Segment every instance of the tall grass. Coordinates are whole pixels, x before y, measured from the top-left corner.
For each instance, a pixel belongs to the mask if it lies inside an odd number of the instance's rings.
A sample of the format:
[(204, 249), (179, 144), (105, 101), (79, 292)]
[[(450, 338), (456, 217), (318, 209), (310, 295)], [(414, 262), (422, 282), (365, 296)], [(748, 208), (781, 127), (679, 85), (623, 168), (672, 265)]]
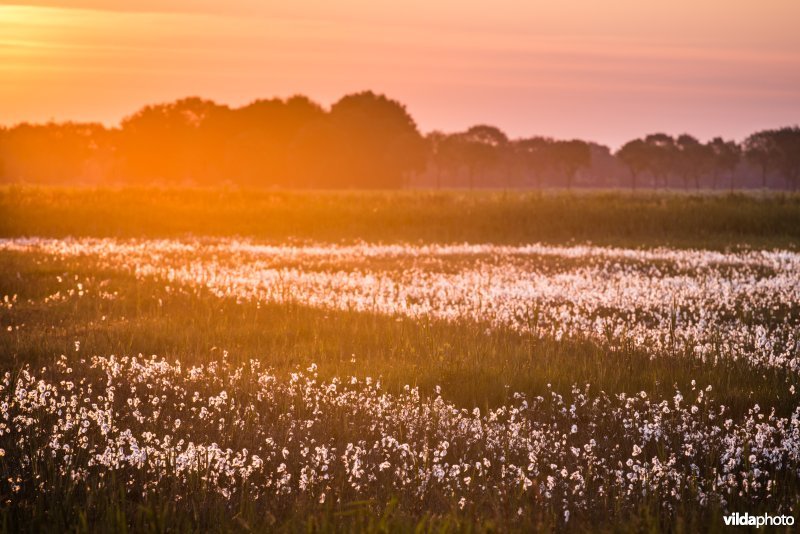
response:
[[(673, 400), (676, 390), (686, 393), (686, 408), (701, 391), (726, 407), (725, 418), (762, 424), (772, 407), (777, 417), (788, 417), (797, 409), (798, 376), (782, 366), (753, 368), (746, 359), (699, 359), (687, 350), (655, 356), (640, 347), (577, 335), (560, 338), (516, 331), (471, 320), (447, 321), (342, 310), (316, 309), (299, 303), (277, 304), (218, 296), (202, 286), (182, 287), (110, 267), (92, 256), (51, 257), (36, 252), (0, 251), (0, 300), (0, 348), (0, 382), (6, 372), (15, 380), (29, 371), (44, 380), (61, 378), (56, 369), (75, 366), (74, 382), (102, 389), (107, 377), (79, 362), (96, 356), (158, 356), (187, 368), (225, 361), (233, 368), (256, 360), (282, 377), (317, 364), (319, 382), (338, 377), (380, 378), (382, 391), (401, 399), (407, 385), (418, 388), (424, 404), (440, 394), (457, 411), (478, 408), (481, 414), (518, 404), (517, 392), (541, 408), (526, 416), (553, 427), (556, 441), (599, 439), (602, 459), (624, 459), (633, 445), (621, 437), (630, 425), (615, 400), (622, 392), (641, 405), (644, 398)], [(202, 190), (2, 188), (0, 192), (0, 236), (86, 236), (149, 237), (242, 235), (280, 243), (288, 240), (414, 242), (563, 243), (573, 241), (625, 246), (796, 248), (800, 242), (800, 195), (704, 195), (603, 193), (334, 192), (326, 193)], [(258, 498), (245, 484), (225, 499), (200, 477), (179, 480), (166, 477), (156, 493), (141, 492), (135, 470), (94, 471), (87, 483), (73, 484), (58, 460), (30, 454), (37, 460), (21, 469), (13, 433), (0, 434), (0, 474), (25, 473), (26, 480), (0, 479), (0, 531), (149, 532), (318, 532), (461, 531), (696, 532), (722, 530), (722, 509), (715, 501), (704, 507), (696, 505), (697, 490), (691, 477), (680, 483), (678, 505), (668, 507), (657, 494), (626, 496), (622, 485), (573, 515), (567, 524), (562, 511), (539, 497), (513, 488), (502, 497), (488, 490), (463, 510), (453, 496), (435, 492), (419, 502), (403, 492), (377, 485), (355, 499), (344, 483), (331, 490), (343, 500), (320, 502), (302, 496)], [(798, 512), (800, 489), (796, 467), (786, 463), (782, 469), (763, 467), (780, 483), (763, 502), (734, 494), (727, 505), (748, 513), (776, 513), (776, 500)], [(282, 430), (282, 406), (266, 404), (238, 429), (208, 427), (209, 439), (235, 441), (253, 452), (260, 429), (253, 421)], [(345, 404), (331, 412), (322, 432), (341, 437), (341, 444), (360, 436), (354, 408)], [(741, 313), (740, 322), (796, 324), (798, 302), (778, 302), (774, 307)], [(591, 399), (606, 398), (573, 435), (567, 422), (575, 390), (588, 386)], [(672, 414), (678, 432), (648, 451), (648, 458), (669, 458), (661, 448), (680, 447), (683, 437), (677, 408)], [(704, 477), (721, 460), (714, 448), (697, 456)], [(50, 413), (33, 423), (28, 446), (47, 433)], [(178, 382), (175, 389), (202, 389), (205, 396), (216, 394), (215, 384)], [(374, 267), (403, 270), (401, 260), (378, 258)], [(200, 422), (183, 420), (195, 437), (205, 432)], [(456, 271), (472, 260), (454, 257), (446, 268)], [(255, 388), (231, 393), (238, 401), (255, 396)], [(170, 405), (158, 421), (171, 421)], [(756, 403), (764, 409), (758, 416), (749, 411)], [(746, 458), (752, 443), (745, 443), (741, 455)], [(541, 270), (558, 267), (541, 260)]]
[(243, 235), (275, 241), (302, 239), (329, 241), (486, 242), (501, 243), (589, 241), (605, 245), (672, 246), (722, 249), (734, 245), (761, 247), (796, 247), (800, 241), (800, 195), (787, 194), (706, 194), (594, 192), (574, 193), (434, 192), (285, 192), (187, 189), (93, 189), (0, 187), (0, 236), (54, 236), (166, 237), (184, 235)]
[[(17, 294), (16, 305), (0, 308), (0, 324), (13, 326), (0, 334), (0, 366), (16, 376), (24, 366), (53, 369), (63, 353), (68, 363), (94, 355), (158, 355), (189, 367), (218, 361), (224, 352), (233, 366), (255, 358), (279, 372), (289, 372), (318, 363), (321, 381), (334, 376), (380, 377), (387, 392), (401, 393), (405, 384), (419, 387), (424, 396), (433, 396), (440, 385), (445, 399), (459, 407), (487, 410), (511, 402), (510, 392), (522, 392), (530, 398), (559, 394), (568, 399), (574, 385), (591, 384), (592, 391), (633, 394), (645, 390), (653, 398), (671, 398), (676, 390), (694, 390), (693, 381), (713, 387), (714, 400), (729, 407), (728, 416), (741, 418), (754, 403), (777, 408), (779, 414), (790, 414), (797, 404), (787, 389), (797, 378), (782, 370), (763, 370), (756, 377), (747, 363), (724, 361), (714, 364), (692, 359), (690, 354), (652, 359), (646, 354), (620, 347), (612, 352), (588, 339), (555, 340), (493, 329), (477, 323), (422, 322), (367, 313), (318, 310), (295, 304), (264, 304), (220, 298), (206, 291), (172, 287), (159, 280), (142, 279), (99, 267), (92, 258), (57, 259), (8, 251), (0, 256), (1, 294)], [(36, 476), (52, 486), (40, 497), (33, 491), (22, 505), (0, 506), (1, 530), (144, 531), (295, 531), (336, 532), (549, 530), (565, 526), (558, 510), (534, 507), (522, 517), (490, 497), (481, 508), (461, 511), (456, 504), (413, 503), (385, 491), (368, 500), (321, 505), (300, 501), (281, 511), (250, 501), (245, 490), (231, 502), (200, 484), (187, 493), (185, 486), (161, 487), (159, 493), (132, 497), (123, 472), (83, 486), (66, 482), (55, 461), (35, 464)], [(704, 509), (686, 503), (677, 509), (665, 509), (657, 497), (641, 499), (636, 509), (615, 509), (613, 501), (599, 501), (594, 510), (573, 516), (569, 528), (576, 531), (683, 531), (712, 530), (721, 523), (721, 510), (713, 505)], [(788, 475), (780, 495), (798, 495), (797, 479)], [(767, 501), (749, 512), (775, 512)], [(64, 287), (77, 288), (79, 283), (85, 294), (67, 293)], [(58, 293), (67, 296), (44, 303), (47, 296)]]
[[(80, 340), (82, 354), (152, 354), (199, 364), (217, 360), (225, 349), (231, 362), (243, 363), (255, 356), (277, 370), (288, 371), (317, 363), (323, 377), (356, 375), (382, 377), (385, 387), (398, 392), (408, 383), (430, 394), (437, 385), (442, 386), (446, 397), (464, 408), (494, 407), (507, 401), (509, 393), (519, 392), (534, 396), (553, 390), (567, 395), (574, 384), (587, 384), (608, 392), (672, 394), (676, 387), (687, 389), (692, 380), (714, 386), (715, 398), (739, 412), (754, 402), (779, 407), (784, 414), (794, 408), (794, 400), (786, 396), (786, 389), (798, 379), (783, 368), (763, 369), (754, 384), (752, 367), (744, 360), (700, 361), (688, 353), (654, 359), (638, 349), (619, 347), (612, 351), (593, 340), (526, 335), (473, 322), (417, 321), (406, 318), (351, 311), (321, 310), (297, 304), (274, 304), (222, 299), (205, 290), (176, 290), (155, 279), (138, 280), (131, 275), (98, 268), (91, 258), (63, 261), (5, 252), (0, 258), (0, 277), (4, 278), (3, 292), (17, 295), (21, 304), (0, 311), (0, 325), (25, 325), (20, 329), (0, 335), (0, 354), (4, 366), (50, 365), (62, 354), (75, 353), (74, 342)], [(88, 293), (46, 305), (25, 303), (26, 299), (39, 299), (65, 289), (56, 277), (82, 284)], [(107, 299), (100, 293), (116, 295)]]

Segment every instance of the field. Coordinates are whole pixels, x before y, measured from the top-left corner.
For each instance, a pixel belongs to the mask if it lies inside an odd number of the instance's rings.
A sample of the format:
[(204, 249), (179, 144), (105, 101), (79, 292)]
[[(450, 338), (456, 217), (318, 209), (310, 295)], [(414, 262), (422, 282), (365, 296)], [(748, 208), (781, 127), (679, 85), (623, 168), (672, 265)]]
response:
[(11, 188), (0, 190), (0, 433), (0, 525), (4, 531), (582, 531), (691, 532), (724, 530), (723, 515), (733, 512), (797, 516), (800, 496), (800, 196), (583, 193), (285, 193), (190, 190), (83, 190)]

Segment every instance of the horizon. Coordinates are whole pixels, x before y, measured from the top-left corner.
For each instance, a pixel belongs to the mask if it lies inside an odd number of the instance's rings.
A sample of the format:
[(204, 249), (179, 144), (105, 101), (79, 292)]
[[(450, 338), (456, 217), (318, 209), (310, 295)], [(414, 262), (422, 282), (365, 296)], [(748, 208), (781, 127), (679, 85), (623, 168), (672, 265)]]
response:
[(640, 6), (627, 0), (597, 6), (585, 0), (554, 6), (524, 6), (512, 1), (499, 2), (493, 12), (485, 13), (474, 2), (457, 6), (450, 0), (429, 7), (418, 1), (401, 11), (354, 0), (333, 7), (312, 0), (301, 5), (260, 5), (250, 0), (238, 0), (226, 6), (180, 0), (141, 2), (125, 9), (101, 0), (0, 2), (0, 98), (8, 104), (0, 109), (0, 125), (54, 121), (99, 122), (110, 128), (142, 107), (195, 95), (236, 108), (258, 99), (303, 94), (327, 108), (341, 96), (364, 90), (381, 93), (404, 104), (422, 132), (463, 130), (474, 124), (494, 124), (512, 137), (539, 135), (557, 138), (580, 138), (616, 149), (628, 140), (655, 132), (688, 133), (704, 140), (717, 136), (740, 140), (756, 130), (800, 123), (800, 38), (791, 28), (800, 13), (800, 4), (786, 1), (770, 2), (770, 7), (712, 1), (697, 7), (686, 1), (665, 5)]
[[(276, 99), (285, 101), (293, 97), (305, 97), (321, 106), (325, 111), (329, 111), (338, 98), (328, 103), (322, 103), (307, 95), (296, 93), (289, 95), (277, 95), (258, 97), (250, 101), (235, 105), (219, 101), (199, 95), (188, 95), (164, 102), (151, 102), (143, 104), (120, 117), (116, 121), (84, 120), (65, 118), (60, 120), (52, 119), (41, 121), (20, 121), (15, 123), (5, 124), (0, 123), (0, 129), (11, 129), (26, 124), (32, 125), (65, 124), (71, 123), (80, 124), (99, 124), (108, 129), (120, 129), (124, 121), (146, 107), (172, 103), (187, 99), (198, 98), (233, 110), (245, 107), (259, 101), (267, 101)], [(579, 139), (588, 143), (606, 147), (613, 153), (620, 149), (626, 142), (637, 139), (642, 139), (649, 135), (664, 133), (673, 137), (677, 137), (682, 134), (688, 134), (705, 143), (717, 137), (741, 143), (751, 134), (756, 132), (749, 132), (739, 138), (729, 138), (720, 134), (703, 137), (696, 135), (692, 132), (680, 129), (673, 132), (667, 131), (648, 131), (630, 139), (626, 139), (615, 145), (592, 139), (583, 139), (579, 137), (569, 136), (560, 138), (533, 131), (516, 135), (512, 134), (496, 124), (487, 122), (481, 123), (476, 122), (468, 125), (464, 130), (472, 126), (488, 125), (497, 127), (513, 140), (541, 137), (556, 139)], [(419, 122), (411, 109), (403, 102), (397, 100), (390, 95), (383, 95), (390, 99), (397, 101), (404, 106), (416, 123), (421, 135), (426, 136), (435, 132), (442, 132), (448, 134), (459, 133), (456, 131), (450, 131), (439, 128), (425, 130), (419, 126)], [(766, 131), (783, 127), (797, 127), (796, 123), (776, 124), (761, 129)], [(356, 94), (366, 92), (382, 94), (367, 88), (349, 94)], [(341, 98), (348, 95), (341, 95)]]

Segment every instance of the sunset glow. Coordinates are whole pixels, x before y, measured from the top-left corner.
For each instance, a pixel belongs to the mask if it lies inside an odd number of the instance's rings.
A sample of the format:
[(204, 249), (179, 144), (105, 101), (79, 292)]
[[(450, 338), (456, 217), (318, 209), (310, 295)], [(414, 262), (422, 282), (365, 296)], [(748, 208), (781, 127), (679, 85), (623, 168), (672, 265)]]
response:
[(800, 519), (800, 0), (403, 0), (0, 0), (0, 532), (177, 532), (451, 533), (716, 532), (734, 526), (794, 528)]
[(793, 27), (800, 18), (800, 4), (792, 1), (696, 3), (684, 0), (656, 5), (625, 0), (599, 3), (586, 0), (555, 3), (498, 0), (490, 13), (483, 3), (447, 0), (432, 6), (416, 0), (398, 8), (360, 0), (337, 2), (263, 2), (240, 0), (224, 3), (181, 0), (137, 2), (133, 10), (121, 9), (118, 2), (98, 0), (8, 2), (0, 7), (0, 123), (8, 125), (22, 121), (90, 120), (114, 124), (143, 105), (196, 95), (239, 106), (260, 97), (305, 94), (326, 106), (348, 92), (371, 88), (404, 102), (422, 130), (457, 130), (481, 121), (498, 125), (511, 135), (539, 134), (590, 139), (616, 146), (629, 138), (660, 129), (674, 134), (686, 130), (704, 139), (717, 134), (739, 138), (758, 128), (800, 121), (800, 37)]

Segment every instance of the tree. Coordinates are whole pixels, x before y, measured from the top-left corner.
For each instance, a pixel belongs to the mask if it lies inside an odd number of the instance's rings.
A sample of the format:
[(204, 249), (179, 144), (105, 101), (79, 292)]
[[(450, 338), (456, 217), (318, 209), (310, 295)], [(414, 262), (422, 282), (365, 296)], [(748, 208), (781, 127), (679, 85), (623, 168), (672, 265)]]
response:
[(580, 169), (587, 167), (591, 164), (591, 152), (588, 143), (576, 139), (566, 141), (555, 141), (552, 146), (553, 159), (556, 164), (562, 171), (566, 179), (567, 189), (571, 189), (575, 178)]
[(100, 156), (107, 156), (107, 131), (102, 125), (90, 123), (76, 123), (72, 122), (58, 123), (51, 122), (46, 124), (33, 124), (23, 123), (7, 130), (2, 134), (3, 140), (0, 150), (0, 159), (3, 163), (3, 173), (11, 180), (32, 183), (75, 183), (98, 182), (97, 173), (91, 172), (92, 163)]
[(628, 168), (631, 174), (631, 182), (632, 190), (636, 190), (638, 177), (650, 168), (650, 147), (642, 139), (635, 139), (628, 142), (617, 151), (616, 155)]
[(777, 150), (775, 145), (774, 130), (763, 130), (752, 134), (744, 141), (744, 150), (745, 156), (749, 161), (760, 169), (762, 188), (767, 188), (767, 173), (775, 157)]
[(551, 155), (552, 147), (554, 142), (552, 139), (544, 137), (532, 137), (517, 140), (512, 143), (513, 149), (518, 156), (525, 167), (528, 173), (533, 175), (536, 187), (542, 187), (542, 177), (545, 172), (552, 164)]
[(461, 134), (455, 134), (454, 140), (460, 161), (468, 168), (469, 188), (474, 190), (476, 174), (484, 174), (488, 168), (498, 160), (501, 155), (501, 151), (507, 147), (509, 141), (506, 135), (500, 129), (493, 126), (481, 124), (473, 126)]
[(218, 176), (218, 170), (213, 165), (221, 148), (216, 139), (207, 137), (208, 133), (216, 132), (215, 128), (203, 128), (212, 115), (230, 112), (227, 106), (220, 106), (209, 100), (192, 97), (171, 103), (148, 106), (122, 121), (119, 146), (122, 157), (121, 165), (125, 174), (139, 181), (168, 183), (199, 182), (213, 180)]
[(339, 188), (347, 185), (344, 181), (346, 177), (339, 176), (340, 170), (346, 166), (345, 162), (339, 160), (342, 155), (339, 149), (339, 134), (327, 118), (320, 121), (312, 122), (301, 130), (294, 139), (289, 149), (287, 158), (289, 162), (288, 168), (293, 186), (303, 188)]
[(319, 105), (303, 96), (294, 96), (286, 100), (279, 99), (257, 100), (232, 112), (227, 122), (209, 121), (208, 125), (224, 132), (219, 135), (226, 137), (224, 158), (226, 171), (232, 174), (237, 182), (248, 185), (274, 185), (295, 187), (305, 181), (295, 171), (292, 160), (305, 160), (316, 157), (311, 146), (310, 152), (303, 154), (297, 153), (295, 144), (301, 131), (315, 123), (324, 120), (326, 113)]
[(712, 164), (711, 170), (712, 180), (712, 189), (716, 189), (718, 177), (723, 174), (728, 173), (730, 180), (730, 190), (734, 191), (735, 170), (741, 159), (741, 148), (735, 141), (725, 141), (720, 137), (716, 137), (707, 143), (708, 150), (710, 151)]
[(445, 173), (450, 174), (454, 172), (458, 166), (459, 162), (459, 149), (457, 135), (448, 134), (438, 131), (433, 131), (426, 136), (426, 141), (431, 159), (436, 169), (436, 187), (441, 189), (442, 183), (442, 178)]
[(690, 179), (694, 181), (696, 189), (700, 190), (700, 176), (704, 175), (712, 168), (713, 160), (713, 155), (710, 149), (705, 145), (701, 143), (693, 136), (686, 134), (682, 134), (675, 140), (675, 148), (676, 152), (675, 165), (676, 169), (684, 181), (684, 186), (688, 191)]
[(800, 181), (800, 128), (796, 126), (794, 127), (784, 127), (777, 130), (773, 131), (774, 160), (777, 167), (780, 171), (789, 186), (795, 191), (798, 187), (798, 181)]
[(335, 185), (351, 187), (398, 187), (402, 185), (408, 172), (423, 170), (426, 159), (426, 147), (414, 121), (403, 105), (382, 95), (368, 91), (345, 96), (333, 105), (327, 119), (330, 126), (335, 133), (335, 138), (327, 137), (325, 142), (332, 143), (333, 147), (327, 147), (326, 154), (330, 155), (332, 148), (338, 153), (330, 162), (329, 171)]
[(669, 135), (661, 133), (647, 135), (644, 140), (648, 148), (647, 152), (649, 162), (648, 166), (655, 179), (655, 184), (657, 188), (660, 182), (666, 188), (669, 183), (669, 177), (675, 167), (675, 161), (676, 151), (675, 140)]
[(6, 127), (0, 126), (0, 183), (4, 183), (7, 179), (6, 172), (6, 167), (4, 161), (6, 157), (5, 155), (6, 149), (5, 143), (6, 143), (7, 132)]

